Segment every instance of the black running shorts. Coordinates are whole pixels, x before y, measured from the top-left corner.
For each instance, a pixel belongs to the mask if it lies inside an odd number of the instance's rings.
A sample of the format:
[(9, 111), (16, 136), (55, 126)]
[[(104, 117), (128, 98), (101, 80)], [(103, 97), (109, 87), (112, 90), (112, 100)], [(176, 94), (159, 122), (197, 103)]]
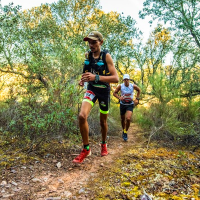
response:
[(98, 99), (99, 103), (100, 111), (100, 113), (104, 114), (108, 114), (109, 113), (110, 99), (110, 87), (106, 88), (99, 88), (95, 87), (90, 84), (88, 84), (88, 87), (86, 93), (85, 93), (83, 101), (87, 101), (88, 102), (93, 106), (97, 99)]
[(124, 105), (125, 104), (120, 104), (120, 115), (125, 115), (126, 111), (130, 111), (133, 112), (134, 104), (130, 104)]

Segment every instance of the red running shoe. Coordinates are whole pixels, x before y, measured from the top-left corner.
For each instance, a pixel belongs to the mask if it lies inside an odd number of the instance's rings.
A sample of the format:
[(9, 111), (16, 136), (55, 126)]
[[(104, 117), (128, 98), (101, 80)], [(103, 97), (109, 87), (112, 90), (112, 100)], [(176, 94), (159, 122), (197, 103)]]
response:
[(73, 160), (73, 163), (82, 163), (83, 161), (86, 157), (91, 155), (91, 150), (90, 148), (88, 152), (86, 149), (83, 149), (79, 155)]
[(101, 156), (105, 156), (108, 155), (107, 146), (107, 144), (101, 144)]

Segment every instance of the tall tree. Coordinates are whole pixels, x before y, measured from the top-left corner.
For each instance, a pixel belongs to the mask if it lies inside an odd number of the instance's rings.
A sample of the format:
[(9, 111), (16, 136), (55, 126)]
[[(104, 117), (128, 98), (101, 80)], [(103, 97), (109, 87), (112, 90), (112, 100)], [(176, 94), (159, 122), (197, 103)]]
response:
[(113, 12), (107, 14), (100, 10), (99, 1), (89, 0), (75, 0), (71, 1), (67, 0), (61, 0), (50, 5), (47, 4), (21, 12), (20, 8), (9, 5), (2, 9), (1, 16), (3, 27), (1, 34), (2, 39), (0, 53), (3, 59), (0, 61), (1, 65), (1, 72), (18, 74), (27, 80), (27, 84), (30, 91), (35, 91), (34, 88), (40, 90), (44, 89), (48, 92), (56, 90), (64, 90), (66, 83), (72, 82), (81, 74), (82, 68), (82, 64), (84, 57), (84, 53), (89, 49), (83, 39), (91, 30), (98, 30), (103, 33), (105, 39), (103, 48), (109, 49), (115, 61), (120, 64), (116, 65), (119, 70), (123, 69), (127, 69), (131, 67), (131, 51), (133, 48), (133, 43), (132, 39), (137, 35), (137, 31), (135, 27), (135, 21), (130, 16), (126, 18), (117, 13)]
[(103, 48), (108, 49), (115, 61), (119, 73), (124, 74), (123, 70), (121, 70), (121, 66), (127, 68), (131, 67), (131, 51), (133, 47), (133, 38), (137, 37), (138, 31), (135, 26), (136, 21), (129, 16), (125, 17), (116, 12), (104, 13), (100, 8), (99, 1), (89, 0), (82, 1), (82, 0), (71, 1), (67, 0), (60, 0), (58, 3), (52, 4), (52, 12), (58, 24), (60, 24), (63, 28), (63, 34), (68, 39), (70, 44), (74, 46), (78, 46), (86, 51), (88, 50), (88, 48), (83, 41), (83, 37), (93, 30), (98, 30), (103, 34), (104, 38)]
[(136, 66), (140, 69), (140, 73), (141, 77), (140, 82), (141, 80), (141, 85), (143, 89), (147, 88), (149, 83), (148, 81), (150, 80), (149, 77), (153, 76), (158, 73), (160, 73), (163, 69), (165, 63), (165, 59), (166, 55), (171, 51), (172, 45), (171, 34), (169, 30), (160, 25), (158, 25), (151, 34), (146, 44), (142, 44), (140, 41), (139, 43), (134, 45), (133, 54), (133, 58), (134, 56)]
[(138, 30), (135, 25), (136, 21), (129, 16), (125, 17), (119, 14), (120, 13), (113, 12), (106, 14), (100, 11), (98, 11), (99, 15), (94, 14), (91, 20), (90, 26), (93, 27), (96, 25), (98, 28), (103, 34), (105, 38), (104, 45), (103, 43), (104, 48), (108, 49), (112, 55), (115, 61), (116, 67), (119, 73), (122, 74), (129, 71), (133, 70), (132, 61), (133, 57), (132, 53), (134, 46), (134, 39), (138, 37), (139, 33), (138, 34)]
[[(11, 3), (7, 6), (2, 7), (0, 3), (0, 21), (1, 25), (0, 34), (0, 54), (1, 58), (0, 65), (0, 69), (2, 72), (6, 72), (10, 73), (14, 72), (14, 63), (15, 63), (20, 60), (16, 53), (18, 51), (18, 47), (20, 38), (19, 26), (20, 16), (19, 12), (20, 8), (20, 6), (13, 6), (13, 3)], [(10, 65), (9, 66), (9, 67), (6, 66)], [(14, 34), (17, 33), (19, 34)]]
[(174, 30), (181, 31), (182, 36), (192, 38), (191, 42), (192, 40), (200, 49), (200, 20), (199, 22), (200, 14), (200, 1), (198, 0), (147, 0), (143, 3), (144, 7), (142, 12), (141, 10), (139, 13), (141, 18), (143, 18), (147, 15), (151, 15), (154, 19), (164, 20), (165, 23), (169, 22), (171, 26)]

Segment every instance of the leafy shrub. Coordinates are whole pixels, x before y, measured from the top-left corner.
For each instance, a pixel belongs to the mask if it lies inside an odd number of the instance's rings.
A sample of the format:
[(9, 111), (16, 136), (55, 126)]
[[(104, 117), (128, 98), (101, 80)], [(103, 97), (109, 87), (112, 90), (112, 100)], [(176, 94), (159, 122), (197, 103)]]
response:
[(151, 131), (151, 134), (154, 133), (154, 139), (162, 139), (167, 140), (172, 139), (181, 143), (185, 145), (199, 145), (200, 141), (200, 129), (199, 127), (200, 115), (198, 110), (200, 109), (200, 105), (199, 101), (194, 101), (192, 102), (178, 99), (178, 100), (172, 102), (167, 104), (157, 103), (152, 104), (147, 110), (143, 107), (139, 107), (135, 110), (134, 115), (135, 121), (142, 126), (142, 127)]
[(151, 125), (152, 127), (154, 123), (153, 122), (153, 121), (150, 116), (152, 114), (147, 109), (143, 107), (138, 107), (140, 108), (135, 108), (133, 112), (133, 117), (135, 122), (145, 129), (150, 129)]
[(46, 135), (53, 136), (61, 135), (66, 136), (72, 133), (77, 133), (77, 114), (74, 110), (74, 108), (68, 108), (62, 107), (57, 103), (46, 104), (42, 105), (36, 102), (34, 108), (24, 102), (18, 103), (14, 105), (7, 108), (1, 108), (0, 111), (1, 126), (4, 131), (12, 132), (19, 136), (27, 136), (31, 138), (29, 139), (34, 139), (40, 136)]

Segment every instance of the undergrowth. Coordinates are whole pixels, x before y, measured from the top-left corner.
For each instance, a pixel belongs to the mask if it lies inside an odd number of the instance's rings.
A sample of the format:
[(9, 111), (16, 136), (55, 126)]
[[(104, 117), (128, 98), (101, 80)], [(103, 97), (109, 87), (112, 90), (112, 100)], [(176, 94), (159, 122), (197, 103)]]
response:
[(141, 127), (149, 132), (148, 136), (152, 139), (159, 140), (166, 142), (172, 141), (179, 145), (181, 145), (191, 149), (194, 151), (199, 147), (200, 141), (200, 101), (183, 101), (179, 99), (179, 100), (171, 102), (167, 104), (157, 103), (153, 103), (147, 108), (138, 106), (138, 108), (134, 110), (133, 114), (134, 122), (138, 123)]
[[(10, 105), (2, 103), (0, 107), (0, 169), (10, 168), (14, 165), (27, 163), (42, 159), (45, 155), (50, 154), (54, 155), (59, 152), (64, 153), (82, 143), (82, 140), (78, 125), (78, 107), (69, 108), (63, 107), (57, 103), (43, 104), (37, 103), (35, 102), (31, 107), (29, 103), (24, 102), (22, 103), (12, 104)], [(97, 103), (92, 110), (88, 119), (90, 134), (90, 136), (97, 137), (101, 136), (99, 107)], [(119, 126), (116, 122), (116, 117), (111, 109), (108, 119), (108, 136), (112, 136), (118, 133)]]
[(121, 199), (133, 200), (131, 199), (139, 200), (141, 196), (145, 192), (155, 200), (165, 199), (168, 200), (197, 199), (199, 198), (200, 187), (199, 182), (200, 173), (199, 172), (199, 160), (200, 152), (192, 153), (187, 151), (173, 150), (161, 147), (157, 148), (155, 146), (148, 150), (141, 148), (135, 148), (134, 147), (114, 161), (115, 164), (102, 170), (99, 176), (90, 181), (87, 187), (89, 188), (90, 199), (101, 200), (114, 199), (123, 200)]

